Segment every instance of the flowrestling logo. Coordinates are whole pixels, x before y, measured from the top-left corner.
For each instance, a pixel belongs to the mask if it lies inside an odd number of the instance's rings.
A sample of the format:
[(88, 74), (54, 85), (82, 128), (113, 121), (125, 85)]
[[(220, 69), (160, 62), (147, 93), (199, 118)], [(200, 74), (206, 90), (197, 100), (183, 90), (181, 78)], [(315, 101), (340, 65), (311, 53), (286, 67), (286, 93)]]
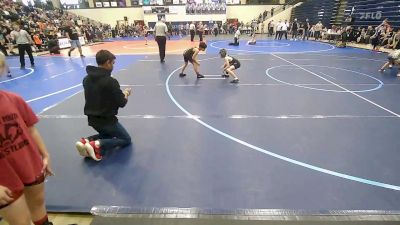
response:
[(359, 13), (360, 15), (360, 20), (380, 20), (382, 17), (382, 11), (379, 11), (375, 12), (363, 12)]

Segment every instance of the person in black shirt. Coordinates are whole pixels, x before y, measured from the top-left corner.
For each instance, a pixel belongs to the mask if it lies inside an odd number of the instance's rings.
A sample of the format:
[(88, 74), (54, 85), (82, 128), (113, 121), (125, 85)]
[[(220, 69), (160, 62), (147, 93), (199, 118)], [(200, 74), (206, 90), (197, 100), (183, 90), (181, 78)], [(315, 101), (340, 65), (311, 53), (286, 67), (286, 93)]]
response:
[(82, 55), (82, 50), (81, 45), (79, 39), (79, 33), (77, 29), (75, 28), (73, 23), (71, 23), (71, 25), (66, 27), (64, 30), (65, 30), (66, 37), (70, 40), (71, 46), (71, 47), (68, 53), (68, 56), (71, 57), (71, 52), (76, 48), (78, 48), (79, 52), (81, 57), (84, 57), (83, 53)]
[(292, 24), (291, 29), (292, 34), (292, 38), (291, 40), (295, 39), (293, 40), (297, 41), (297, 40), (299, 25), (297, 21), (297, 18), (295, 18)]
[(304, 24), (303, 38), (303, 42), (305, 39), (309, 40), (311, 25), (308, 18), (307, 18), (305, 23)]
[(199, 47), (196, 47), (190, 48), (184, 51), (183, 55), (185, 64), (183, 65), (181, 73), (178, 75), (181, 77), (187, 76), (184, 73), (184, 72), (188, 64), (188, 62), (192, 63), (194, 69), (197, 75), (197, 78), (204, 78), (204, 76), (199, 73), (199, 67), (200, 65), (197, 59), (197, 56), (200, 51), (206, 51), (204, 50), (208, 47), (207, 46), (204, 42), (200, 42), (199, 45)]
[(50, 36), (49, 40), (47, 42), (47, 47), (51, 55), (52, 54), (60, 54), (60, 48), (58, 43), (57, 36), (53, 35), (55, 36)]
[(96, 161), (100, 161), (107, 150), (113, 149), (117, 147), (123, 147), (131, 144), (131, 139), (128, 133), (122, 125), (118, 121), (117, 116), (119, 108), (123, 108), (128, 103), (128, 97), (131, 93), (131, 89), (121, 90), (118, 81), (111, 76), (116, 57), (110, 52), (106, 50), (100, 50), (96, 55), (96, 61), (99, 67), (91, 66), (87, 66), (86, 70), (88, 74), (84, 79), (83, 83), (85, 98), (85, 103), (84, 112), (88, 119), (88, 124), (99, 133), (87, 138), (83, 138), (75, 144), (80, 155), (91, 158)]
[(6, 39), (5, 35), (1, 32), (0, 33), (0, 51), (6, 56), (8, 56), (8, 53), (6, 47), (5, 48), (6, 43)]

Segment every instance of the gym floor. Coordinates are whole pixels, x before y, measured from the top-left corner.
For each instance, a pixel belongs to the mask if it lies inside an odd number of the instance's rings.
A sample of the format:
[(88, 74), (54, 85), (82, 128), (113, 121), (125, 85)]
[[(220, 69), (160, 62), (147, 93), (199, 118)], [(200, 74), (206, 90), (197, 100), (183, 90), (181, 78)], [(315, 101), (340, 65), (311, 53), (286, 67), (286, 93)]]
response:
[[(14, 78), (0, 78), (0, 88), (18, 93), (26, 99), (41, 119), (38, 125), (50, 151), (56, 176), (47, 180), (47, 202), (49, 210), (55, 212), (89, 212), (94, 205), (127, 206), (135, 208), (194, 207), (204, 209), (288, 209), (312, 211), (335, 210), (363, 210), (400, 211), (400, 178), (397, 174), (400, 168), (399, 146), (400, 120), (400, 107), (398, 100), (400, 81), (396, 76), (396, 69), (389, 69), (383, 75), (377, 71), (386, 60), (386, 54), (351, 48), (338, 49), (329, 44), (310, 41), (275, 41), (264, 37), (251, 47), (243, 40), (238, 47), (228, 46), (229, 37), (207, 38), (208, 50), (200, 56), (202, 73), (207, 77), (198, 81), (190, 65), (185, 78), (177, 76), (183, 63), (182, 51), (196, 44), (185, 39), (168, 41), (166, 64), (160, 64), (156, 44), (152, 39), (146, 47), (143, 40), (116, 40), (84, 48), (85, 58), (79, 58), (76, 50), (75, 57), (57, 56), (37, 56), (35, 69), (20, 70), (18, 57), (8, 58)], [(78, 138), (94, 134), (83, 114), (84, 98), (81, 85), (86, 65), (95, 65), (94, 53), (101, 49), (107, 49), (116, 54), (117, 58), (113, 74), (123, 87), (132, 87), (133, 93), (128, 104), (119, 114), (119, 119), (132, 136), (133, 144), (129, 147), (108, 152), (101, 162), (81, 158), (73, 147)], [(236, 72), (240, 79), (240, 84), (232, 84), (221, 76), (222, 59), (217, 55), (220, 48), (227, 48), (229, 54), (238, 58), (242, 65)]]

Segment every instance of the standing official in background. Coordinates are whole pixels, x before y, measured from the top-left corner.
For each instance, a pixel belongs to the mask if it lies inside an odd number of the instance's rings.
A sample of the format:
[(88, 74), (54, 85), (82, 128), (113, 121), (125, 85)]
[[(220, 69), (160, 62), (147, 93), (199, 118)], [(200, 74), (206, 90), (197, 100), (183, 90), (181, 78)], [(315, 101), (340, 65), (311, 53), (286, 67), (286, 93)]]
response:
[(18, 48), (20, 59), (20, 65), (21, 69), (25, 69), (25, 51), (26, 51), (29, 57), (31, 63), (31, 67), (35, 66), (31, 47), (34, 43), (31, 37), (28, 33), (27, 31), (20, 29), (20, 25), (19, 24), (15, 24), (14, 26), (14, 30), (10, 33), (10, 35), (14, 41), (15, 41), (18, 46)]
[(191, 43), (192, 42), (194, 41), (195, 33), (196, 26), (195, 25), (193, 21), (190, 25), (189, 29), (190, 28)]
[(166, 24), (165, 23), (165, 19), (159, 19), (155, 26), (155, 39), (158, 45), (159, 49), (160, 62), (163, 63), (165, 62), (165, 58), (166, 42), (166, 36), (168, 32), (168, 29)]
[(203, 36), (205, 29), (203, 24), (201, 23), (203, 22), (199, 22), (198, 27), (198, 33), (200, 42), (204, 41), (203, 40)]

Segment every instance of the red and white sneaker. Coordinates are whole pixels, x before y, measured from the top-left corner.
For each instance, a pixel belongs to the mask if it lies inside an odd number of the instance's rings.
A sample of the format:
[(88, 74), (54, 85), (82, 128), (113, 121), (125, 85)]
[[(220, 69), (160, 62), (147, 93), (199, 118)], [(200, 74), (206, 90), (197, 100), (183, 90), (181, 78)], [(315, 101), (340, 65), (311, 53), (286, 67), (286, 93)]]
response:
[(100, 151), (101, 147), (96, 145), (96, 141), (90, 141), (85, 144), (86, 148), (87, 151), (89, 155), (92, 159), (96, 161), (100, 161), (102, 158)]
[(76, 143), (75, 145), (78, 152), (81, 156), (85, 157), (89, 157), (89, 155), (86, 149), (86, 148), (85, 144), (89, 142), (89, 140), (84, 138), (81, 138), (81, 140), (77, 142)]

